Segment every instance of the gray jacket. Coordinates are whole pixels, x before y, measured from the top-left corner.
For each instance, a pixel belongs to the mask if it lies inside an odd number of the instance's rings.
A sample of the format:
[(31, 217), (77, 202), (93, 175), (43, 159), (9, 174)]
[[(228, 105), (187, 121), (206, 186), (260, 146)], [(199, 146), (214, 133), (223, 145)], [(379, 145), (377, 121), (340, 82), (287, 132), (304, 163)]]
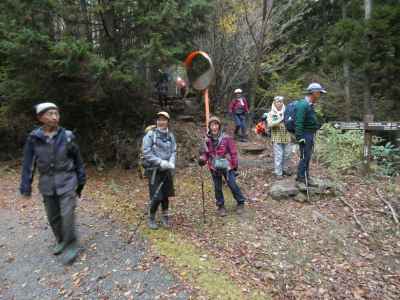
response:
[(175, 165), (176, 157), (176, 143), (174, 135), (170, 131), (163, 132), (156, 128), (156, 129), (151, 130), (144, 136), (142, 146), (143, 144), (143, 154), (145, 163), (149, 167), (156, 167), (160, 166), (161, 161), (164, 160), (171, 162)]
[(40, 174), (39, 183), (39, 189), (42, 195), (48, 196), (55, 195), (61, 195), (65, 193), (76, 189), (78, 185), (84, 185), (86, 180), (84, 165), (78, 147), (75, 143), (73, 133), (63, 128), (59, 128), (55, 136), (50, 139), (46, 136), (41, 128), (32, 131), (28, 137), (25, 145), (20, 190), (21, 194), (27, 195), (31, 195), (31, 186), (33, 179), (34, 170), (36, 165)]

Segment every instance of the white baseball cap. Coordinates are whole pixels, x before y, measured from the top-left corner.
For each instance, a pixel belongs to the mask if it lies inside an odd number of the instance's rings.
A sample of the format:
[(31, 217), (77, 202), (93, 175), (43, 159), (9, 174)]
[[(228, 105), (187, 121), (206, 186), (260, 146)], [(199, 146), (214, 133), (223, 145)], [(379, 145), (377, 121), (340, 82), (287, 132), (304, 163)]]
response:
[(242, 93), (242, 90), (240, 89), (235, 89), (234, 92), (235, 93), (233, 94)]
[(162, 116), (168, 119), (169, 121), (170, 117), (169, 113), (168, 113), (164, 111), (160, 111), (162, 112), (158, 112), (157, 115), (158, 116)]
[(315, 92), (327, 93), (328, 92), (324, 89), (322, 87), (319, 83), (314, 82), (308, 85), (310, 86), (307, 87), (307, 91), (310, 93)]
[(35, 106), (37, 116), (38, 115), (50, 109), (58, 109), (57, 105), (53, 104), (55, 103), (46, 102), (45, 103), (41, 103)]

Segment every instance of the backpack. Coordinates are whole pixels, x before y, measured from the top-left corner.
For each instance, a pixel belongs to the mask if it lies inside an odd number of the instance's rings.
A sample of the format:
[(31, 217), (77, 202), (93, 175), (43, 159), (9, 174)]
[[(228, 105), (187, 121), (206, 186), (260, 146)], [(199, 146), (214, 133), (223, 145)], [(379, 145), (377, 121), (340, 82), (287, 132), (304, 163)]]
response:
[(284, 117), (283, 121), (286, 128), (288, 132), (293, 133), (295, 133), (296, 113), (298, 100), (290, 102), (288, 105), (287, 105), (284, 113)]

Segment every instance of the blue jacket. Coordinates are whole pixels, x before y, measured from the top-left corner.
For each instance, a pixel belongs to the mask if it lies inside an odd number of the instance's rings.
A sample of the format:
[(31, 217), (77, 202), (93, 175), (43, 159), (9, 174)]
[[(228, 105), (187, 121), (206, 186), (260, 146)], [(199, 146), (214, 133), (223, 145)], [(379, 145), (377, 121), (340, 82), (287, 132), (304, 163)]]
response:
[(41, 128), (37, 128), (31, 132), (27, 138), (24, 150), (20, 191), (24, 195), (31, 195), (31, 187), (35, 165), (37, 166), (39, 173), (39, 189), (42, 195), (50, 196), (51, 195), (61, 195), (65, 193), (76, 189), (78, 185), (84, 185), (86, 181), (86, 176), (83, 163), (78, 146), (74, 141), (75, 138), (72, 132), (60, 127), (55, 135), (50, 141)]

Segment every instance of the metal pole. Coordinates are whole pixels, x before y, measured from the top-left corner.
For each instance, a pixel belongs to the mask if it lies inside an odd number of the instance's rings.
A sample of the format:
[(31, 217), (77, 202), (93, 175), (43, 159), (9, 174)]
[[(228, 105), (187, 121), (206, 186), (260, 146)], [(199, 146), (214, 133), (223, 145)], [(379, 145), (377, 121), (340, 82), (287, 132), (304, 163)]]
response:
[(205, 117), (206, 127), (206, 131), (207, 133), (208, 126), (208, 122), (210, 117), (209, 102), (209, 93), (208, 88), (204, 90), (204, 94), (205, 110)]
[(201, 167), (200, 170), (201, 185), (202, 195), (202, 205), (203, 217), (203, 221), (204, 225), (206, 223), (205, 206), (205, 201), (204, 184), (203, 171), (203, 167)]

